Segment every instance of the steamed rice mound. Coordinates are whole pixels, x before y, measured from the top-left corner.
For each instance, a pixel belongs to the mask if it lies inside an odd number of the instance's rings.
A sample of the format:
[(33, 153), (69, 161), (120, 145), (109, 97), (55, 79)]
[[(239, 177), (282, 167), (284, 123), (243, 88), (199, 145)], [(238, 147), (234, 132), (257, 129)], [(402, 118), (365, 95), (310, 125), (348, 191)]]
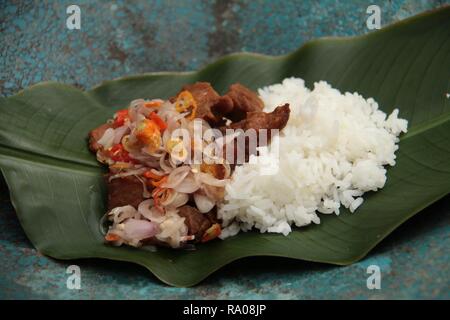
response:
[(236, 168), (231, 181), (226, 187), (225, 201), (218, 210), (218, 217), (222, 219), (225, 227), (220, 237), (224, 238), (237, 234), (240, 230), (247, 231), (255, 227), (262, 232), (274, 232), (286, 235), (290, 233), (292, 224), (299, 227), (313, 223), (320, 224), (319, 214), (338, 214), (342, 206), (353, 212), (363, 203), (363, 194), (368, 191), (376, 191), (386, 184), (386, 165), (394, 166), (400, 133), (407, 131), (407, 120), (399, 119), (397, 108), (388, 116), (378, 108), (378, 104), (371, 98), (365, 99), (357, 93), (342, 93), (323, 81), (315, 83), (312, 91), (305, 87), (304, 80), (297, 78), (288, 78), (281, 83), (262, 88), (258, 92), (265, 105), (265, 111), (271, 111), (278, 105), (289, 103), (291, 107), (291, 115), (288, 123), (278, 137), (274, 138), (270, 146), (261, 148), (259, 157), (252, 156), (250, 162)]

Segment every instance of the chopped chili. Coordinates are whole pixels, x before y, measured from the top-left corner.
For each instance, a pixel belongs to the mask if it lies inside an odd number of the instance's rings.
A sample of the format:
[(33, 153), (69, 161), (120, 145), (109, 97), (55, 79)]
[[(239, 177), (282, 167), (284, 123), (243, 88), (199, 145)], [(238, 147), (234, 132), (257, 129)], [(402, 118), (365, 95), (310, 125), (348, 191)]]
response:
[(162, 133), (167, 127), (167, 124), (154, 112), (153, 111), (150, 115), (150, 119), (156, 123), (156, 124), (159, 128)]
[(114, 127), (118, 127), (123, 126), (126, 120), (127, 119), (129, 118), (129, 114), (128, 109), (123, 109), (116, 112), (114, 118), (114, 124), (113, 122)]

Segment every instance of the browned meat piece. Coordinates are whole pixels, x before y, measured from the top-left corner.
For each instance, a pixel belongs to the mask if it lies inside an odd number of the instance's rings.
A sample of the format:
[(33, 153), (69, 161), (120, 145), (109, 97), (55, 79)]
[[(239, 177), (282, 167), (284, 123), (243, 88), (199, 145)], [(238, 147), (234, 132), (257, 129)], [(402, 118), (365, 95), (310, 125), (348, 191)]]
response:
[(244, 86), (238, 83), (234, 83), (236, 84), (231, 85), (228, 92), (223, 96), (220, 99), (216, 104), (213, 109), (215, 112), (226, 115), (226, 117), (233, 121), (239, 121), (246, 118), (246, 114), (250, 112), (261, 112), (264, 106), (263, 102), (256, 93)]
[[(211, 109), (217, 102), (220, 98), (219, 94), (215, 91), (209, 83), (205, 82), (196, 82), (195, 84), (191, 84), (183, 86), (180, 92), (183, 91), (189, 91), (192, 95), (197, 104), (196, 117), (203, 119), (212, 125), (219, 124), (222, 120), (222, 115), (216, 113)], [(176, 101), (176, 96), (170, 99), (172, 102)]]
[[(222, 97), (215, 91), (209, 83), (205, 82), (197, 82), (194, 84), (186, 85), (179, 91), (189, 91), (193, 96), (197, 104), (197, 110), (196, 117), (204, 119), (213, 126), (217, 126), (224, 123), (223, 118), (224, 116), (233, 121), (243, 120), (248, 112), (256, 112), (261, 111), (263, 107), (263, 103), (256, 93), (238, 83), (231, 85), (228, 92)], [(176, 102), (176, 97), (171, 97), (170, 102)]]
[(130, 205), (137, 208), (140, 203), (145, 200), (143, 196), (143, 186), (139, 179), (134, 176), (129, 176), (120, 178), (116, 178), (109, 181), (109, 175), (107, 175), (106, 180), (108, 192), (108, 211), (114, 208), (123, 206)]
[(229, 115), (233, 113), (232, 112), (234, 108), (234, 103), (230, 96), (226, 95), (220, 97), (212, 108), (215, 114), (220, 114), (223, 118), (224, 116), (229, 117)]
[(188, 235), (195, 235), (195, 241), (200, 241), (204, 233), (212, 224), (212, 218), (207, 214), (203, 214), (199, 212), (196, 208), (186, 205), (181, 207), (180, 206), (178, 213), (180, 216), (185, 218), (185, 223), (188, 228)]
[(217, 224), (215, 223), (221, 224), (222, 222), (222, 220), (217, 218), (216, 206), (215, 208), (210, 211), (211, 212), (206, 213), (207, 218), (210, 220), (211, 224)]
[(112, 128), (112, 124), (106, 123), (102, 125), (91, 131), (90, 130), (89, 137), (89, 147), (91, 151), (96, 152), (101, 146), (96, 142), (101, 139), (103, 135), (108, 128)]
[(257, 131), (260, 129), (277, 129), (281, 130), (285, 127), (287, 123), (289, 118), (290, 112), (289, 103), (278, 107), (270, 113), (266, 113), (261, 111), (257, 112), (251, 112), (247, 113), (247, 117), (243, 120), (233, 123), (225, 128), (238, 129), (242, 129), (245, 131), (249, 129), (254, 129)]
[[(271, 138), (271, 129), (276, 129), (280, 130), (285, 127), (289, 119), (290, 111), (289, 104), (287, 104), (278, 107), (270, 113), (260, 112), (251, 112), (247, 113), (247, 118), (238, 122), (233, 123), (228, 126), (222, 127), (219, 129), (225, 134), (227, 129), (241, 129), (245, 132), (246, 130), (253, 129), (256, 131), (257, 137), (256, 145), (255, 147), (263, 145), (259, 138), (258, 134), (260, 129), (267, 129), (267, 143), (269, 143)], [(224, 146), (223, 155), (227, 160), (233, 164), (241, 164), (249, 161), (249, 156), (252, 154), (256, 154), (256, 149), (250, 150), (250, 145), (248, 135), (245, 140), (245, 149), (242, 156), (238, 157), (239, 146), (236, 139), (232, 150), (228, 150), (227, 146)]]

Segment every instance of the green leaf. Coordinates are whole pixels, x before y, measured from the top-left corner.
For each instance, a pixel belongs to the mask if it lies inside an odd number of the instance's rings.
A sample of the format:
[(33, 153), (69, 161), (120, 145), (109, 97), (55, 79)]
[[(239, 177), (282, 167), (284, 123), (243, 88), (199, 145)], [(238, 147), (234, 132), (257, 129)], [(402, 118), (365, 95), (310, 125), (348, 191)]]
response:
[[(340, 39), (321, 39), (310, 42), (291, 54), (277, 58), (251, 54), (236, 54), (225, 57), (198, 72), (150, 74), (109, 81), (90, 91), (83, 92), (70, 86), (54, 83), (44, 83), (29, 88), (12, 97), (0, 99), (0, 166), (9, 187), (12, 201), (25, 232), (36, 248), (44, 254), (60, 259), (95, 257), (133, 262), (145, 266), (161, 280), (171, 285), (188, 286), (196, 284), (208, 275), (231, 261), (248, 256), (264, 255), (279, 256), (344, 265), (360, 260), (379, 242), (400, 224), (450, 191), (450, 100), (445, 96), (450, 90), (450, 6), (436, 11), (420, 15), (364, 36)], [(322, 224), (296, 230), (286, 237), (273, 234), (246, 233), (230, 239), (199, 245), (195, 252), (163, 249), (153, 252), (126, 247), (118, 248), (104, 245), (99, 228), (99, 220), (105, 211), (105, 189), (102, 179), (102, 169), (87, 148), (87, 132), (112, 116), (113, 110), (124, 107), (132, 98), (166, 98), (176, 93), (182, 84), (200, 80), (210, 81), (221, 93), (232, 83), (238, 81), (254, 89), (277, 82), (288, 76), (303, 77), (310, 88), (314, 81), (325, 80), (341, 90), (361, 93), (364, 97), (374, 97), (385, 112), (400, 108), (400, 116), (410, 121), (409, 132), (401, 138), (396, 167), (388, 168), (388, 182), (383, 190), (367, 195), (363, 206), (354, 214), (345, 212), (339, 216), (322, 216)]]

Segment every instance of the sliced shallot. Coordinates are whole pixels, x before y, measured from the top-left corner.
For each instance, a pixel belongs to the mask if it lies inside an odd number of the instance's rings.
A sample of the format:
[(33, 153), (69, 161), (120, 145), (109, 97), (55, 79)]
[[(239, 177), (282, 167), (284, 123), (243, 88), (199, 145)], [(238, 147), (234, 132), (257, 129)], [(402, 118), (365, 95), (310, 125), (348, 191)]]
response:
[(177, 208), (187, 203), (189, 199), (189, 197), (187, 194), (178, 192), (172, 190), (167, 197), (167, 198), (162, 201), (161, 200), (161, 205), (165, 207), (176, 208)]
[(150, 238), (156, 235), (159, 231), (158, 225), (156, 223), (145, 220), (139, 220), (131, 218), (126, 220), (123, 224), (123, 230), (126, 237), (134, 240), (138, 240), (138, 241), (143, 239)]
[(108, 128), (104, 133), (102, 137), (96, 142), (104, 147), (102, 148), (108, 149), (112, 147), (114, 140), (115, 134), (115, 130), (112, 128)]
[(112, 219), (115, 225), (116, 224), (120, 223), (123, 221), (129, 218), (134, 216), (136, 212), (136, 210), (133, 206), (129, 205), (125, 205), (127, 206), (117, 207), (111, 210), (108, 214), (110, 220)]
[(173, 170), (169, 175), (167, 181), (162, 186), (162, 187), (167, 188), (174, 188), (180, 184), (183, 180), (189, 173), (190, 171), (190, 167), (188, 166), (182, 166)]
[(194, 200), (196, 205), (198, 209), (201, 213), (206, 213), (210, 211), (215, 205), (216, 204), (215, 201), (212, 200), (206, 196), (197, 192), (198, 193), (194, 193)]
[(133, 175), (138, 175), (143, 174), (146, 170), (147, 172), (148, 168), (141, 168), (133, 170), (132, 170), (113, 175), (109, 177), (109, 181), (114, 180), (112, 179), (120, 178)]
[(164, 219), (164, 215), (159, 212), (154, 206), (154, 204), (153, 199), (149, 199), (141, 202), (138, 207), (138, 211), (147, 219), (153, 222), (159, 223), (163, 221)]
[(221, 180), (215, 178), (211, 175), (206, 173), (200, 172), (198, 174), (197, 172), (196, 178), (202, 183), (213, 186), (220, 187), (225, 187), (228, 182), (228, 180), (227, 179)]
[(147, 188), (145, 179), (137, 175), (134, 176), (141, 182), (143, 188), (143, 192), (142, 194), (143, 198), (149, 198), (151, 197), (151, 193), (149, 192)]
[(114, 135), (113, 144), (119, 144), (121, 141), (123, 137), (127, 132), (129, 129), (130, 128), (126, 125), (119, 127), (114, 130)]
[(199, 189), (201, 185), (197, 182), (192, 173), (189, 173), (183, 180), (180, 184), (175, 187), (174, 188), (175, 191), (189, 194), (193, 193)]
[(170, 165), (168, 165), (166, 161), (166, 157), (167, 153), (165, 155), (160, 158), (159, 163), (160, 167), (167, 173), (173, 171), (173, 167)]

